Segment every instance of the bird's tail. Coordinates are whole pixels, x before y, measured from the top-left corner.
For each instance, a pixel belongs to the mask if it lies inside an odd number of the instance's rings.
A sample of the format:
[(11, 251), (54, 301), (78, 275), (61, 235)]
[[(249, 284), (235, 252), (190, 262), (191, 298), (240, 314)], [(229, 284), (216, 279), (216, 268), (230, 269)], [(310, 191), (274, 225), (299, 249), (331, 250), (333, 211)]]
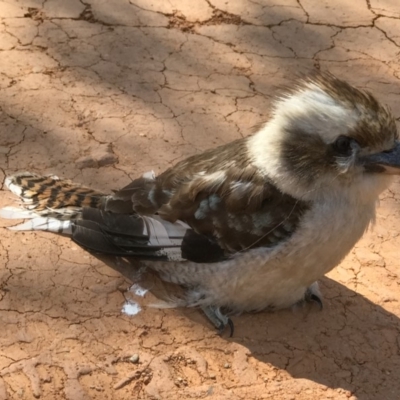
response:
[[(54, 176), (41, 176), (30, 173), (20, 173), (6, 178), (5, 185), (22, 200), (21, 207), (7, 207), (0, 209), (0, 217), (7, 219), (25, 219), (25, 222), (7, 228), (12, 230), (35, 231), (48, 231), (72, 236), (73, 240), (81, 246), (93, 252), (121, 256), (130, 256), (153, 260), (182, 260), (181, 244), (190, 241), (191, 237), (186, 235), (190, 227), (181, 221), (172, 224), (156, 215), (148, 216), (140, 215), (133, 213), (130, 190), (126, 206), (123, 199), (97, 191)], [(128, 213), (118, 212), (109, 212), (109, 203), (117, 207), (118, 211), (128, 210)], [(131, 184), (140, 183), (140, 179)]]
[(83, 207), (100, 208), (102, 205), (107, 195), (99, 191), (88, 188), (68, 180), (61, 179), (56, 176), (41, 176), (33, 173), (25, 172), (21, 172), (6, 178), (5, 183), (9, 190), (20, 198), (21, 202), (20, 207), (6, 207), (0, 210), (0, 217), (8, 219), (28, 219), (29, 221), (19, 225), (9, 228), (16, 230), (43, 230), (61, 233), (70, 233), (70, 220), (77, 217), (81, 211)]

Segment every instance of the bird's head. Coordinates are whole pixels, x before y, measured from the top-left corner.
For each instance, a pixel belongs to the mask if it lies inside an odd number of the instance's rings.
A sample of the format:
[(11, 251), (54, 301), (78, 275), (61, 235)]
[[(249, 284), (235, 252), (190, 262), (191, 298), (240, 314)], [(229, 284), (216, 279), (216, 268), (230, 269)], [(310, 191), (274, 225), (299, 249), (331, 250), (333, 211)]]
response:
[(333, 191), (343, 191), (344, 186), (354, 191), (363, 191), (363, 196), (376, 198), (379, 193), (387, 187), (389, 175), (400, 174), (400, 142), (394, 118), (388, 108), (380, 104), (371, 94), (359, 90), (329, 74), (320, 74), (299, 81), (293, 90), (279, 99), (275, 105), (273, 117), (250, 141), (249, 149), (254, 161), (282, 190), (299, 198), (307, 198), (311, 199), (321, 196), (331, 195)]

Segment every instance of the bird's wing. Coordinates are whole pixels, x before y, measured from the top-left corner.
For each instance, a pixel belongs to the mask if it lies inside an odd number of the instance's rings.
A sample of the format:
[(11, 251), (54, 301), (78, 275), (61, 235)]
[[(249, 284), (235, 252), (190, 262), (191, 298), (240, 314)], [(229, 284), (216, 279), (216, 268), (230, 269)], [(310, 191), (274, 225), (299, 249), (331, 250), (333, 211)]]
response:
[[(298, 224), (304, 212), (308, 209), (307, 205), (279, 192), (273, 185), (266, 183), (260, 189), (251, 188), (253, 183), (236, 184), (228, 192), (214, 187), (199, 191), (194, 198), (182, 196), (179, 191), (154, 215), (124, 214), (111, 213), (100, 209), (84, 208), (79, 218), (72, 222), (72, 237), (79, 245), (96, 252), (152, 260), (181, 261), (188, 260), (200, 263), (218, 262), (231, 257), (237, 253), (258, 247), (273, 247), (291, 236)], [(251, 192), (259, 192), (256, 199)], [(232, 183), (226, 182), (227, 187), (231, 187)], [(190, 188), (181, 189), (186, 191)]]

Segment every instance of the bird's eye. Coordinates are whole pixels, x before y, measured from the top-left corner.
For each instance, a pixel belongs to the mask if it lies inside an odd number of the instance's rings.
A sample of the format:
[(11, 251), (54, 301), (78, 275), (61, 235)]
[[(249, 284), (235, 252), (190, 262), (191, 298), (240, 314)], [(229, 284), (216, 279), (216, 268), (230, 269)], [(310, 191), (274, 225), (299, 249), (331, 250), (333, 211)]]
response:
[(352, 146), (351, 146), (353, 139), (350, 138), (346, 136), (339, 136), (336, 140), (332, 145), (333, 148), (335, 152), (342, 156), (350, 156), (352, 153)]

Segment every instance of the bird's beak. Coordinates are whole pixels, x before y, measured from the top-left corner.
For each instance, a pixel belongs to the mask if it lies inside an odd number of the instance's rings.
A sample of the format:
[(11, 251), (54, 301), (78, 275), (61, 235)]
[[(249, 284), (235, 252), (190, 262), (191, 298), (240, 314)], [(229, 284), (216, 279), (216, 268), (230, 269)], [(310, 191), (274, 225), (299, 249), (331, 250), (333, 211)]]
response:
[(365, 172), (373, 172), (400, 175), (400, 142), (397, 141), (395, 146), (393, 149), (383, 152), (369, 155), (362, 158), (362, 162), (364, 166)]

